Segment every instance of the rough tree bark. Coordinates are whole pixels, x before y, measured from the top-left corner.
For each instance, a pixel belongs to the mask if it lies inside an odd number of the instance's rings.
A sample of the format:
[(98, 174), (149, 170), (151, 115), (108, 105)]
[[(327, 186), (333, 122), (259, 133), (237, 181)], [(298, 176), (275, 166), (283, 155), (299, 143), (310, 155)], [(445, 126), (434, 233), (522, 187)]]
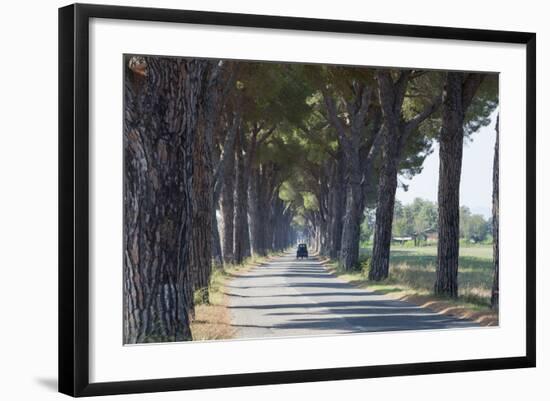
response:
[(124, 343), (140, 343), (150, 341), (179, 341), (191, 338), (188, 314), (192, 301), (188, 296), (190, 284), (189, 277), (189, 260), (192, 206), (193, 147), (197, 131), (200, 107), (204, 94), (204, 83), (209, 63), (204, 61), (154, 57), (130, 57), (128, 61), (125, 77), (124, 157)]
[(264, 189), (263, 205), (264, 205), (262, 220), (264, 224), (263, 227), (263, 240), (264, 242), (263, 247), (268, 252), (273, 250), (273, 243), (275, 226), (274, 215), (275, 213), (274, 206), (278, 197), (280, 186), (280, 169), (278, 165), (270, 162), (265, 170), (266, 172), (263, 183)]
[(307, 222), (306, 235), (308, 244), (311, 251), (316, 252), (319, 250), (320, 244), (320, 237), (318, 221), (319, 223), (319, 217), (318, 212), (308, 210), (304, 216)]
[(293, 217), (293, 212), (289, 205), (285, 206), (284, 201), (279, 198), (275, 200), (276, 207), (275, 205), (276, 212), (274, 215), (274, 223), (276, 226), (275, 234), (273, 242), (273, 250), (282, 251), (289, 247), (292, 243), (292, 229), (291, 225)]
[(253, 253), (258, 256), (266, 256), (272, 245), (272, 227), (269, 223), (271, 219), (272, 210), (271, 208), (275, 192), (278, 188), (277, 177), (278, 179), (278, 167), (272, 162), (260, 163), (252, 170), (249, 192), (249, 202), (250, 226), (252, 249)]
[(217, 234), (218, 240), (214, 244), (220, 246), (219, 254), (221, 259), (223, 254), (223, 260), (220, 261), (220, 265), (224, 263), (233, 263), (234, 234), (235, 203), (234, 199), (235, 195), (235, 139), (241, 123), (239, 114), (234, 112), (232, 120), (228, 123), (221, 153), (217, 158), (217, 163), (214, 170), (213, 177), (214, 194), (213, 199), (214, 206), (218, 204), (221, 197), (222, 220), (224, 228), (224, 248), (223, 253), (219, 234), (217, 217), (213, 214), (214, 228), (214, 234)]
[(330, 228), (331, 232), (330, 239), (330, 247), (329, 254), (330, 258), (335, 259), (339, 257), (340, 247), (341, 247), (343, 224), (344, 212), (346, 208), (345, 163), (342, 150), (337, 153), (336, 161), (333, 168), (333, 173), (331, 179), (330, 191), (331, 201), (330, 213), (331, 219)]
[(214, 203), (213, 212), (211, 216), (212, 224), (211, 222), (212, 232), (212, 258), (214, 266), (223, 266), (223, 260), (221, 244), (221, 240), (218, 221), (216, 213), (218, 209)]
[(499, 305), (499, 114), (497, 117), (495, 129), (496, 129), (496, 138), (494, 154), (493, 171), (493, 190), (492, 199), (493, 203), (492, 208), (492, 214), (493, 254), (494, 273), (491, 300), (491, 307), (494, 309), (498, 309)]
[(398, 162), (399, 156), (395, 136), (388, 134), (384, 136), (382, 159), (382, 166), (379, 177), (377, 205), (373, 244), (373, 251), (371, 261), (371, 267), (369, 271), (369, 279), (376, 281), (387, 278), (389, 273), (389, 261), (392, 230), (393, 215), (395, 203), (395, 195), (397, 187)]
[(354, 95), (352, 101), (345, 103), (350, 120), (350, 125), (346, 124), (339, 116), (334, 100), (331, 95), (324, 91), (324, 99), (330, 121), (338, 135), (338, 139), (346, 160), (347, 192), (346, 212), (344, 216), (339, 259), (339, 263), (344, 269), (349, 270), (357, 266), (359, 257), (360, 226), (363, 212), (361, 208), (364, 203), (362, 197), (363, 193), (362, 189), (363, 175), (361, 168), (360, 151), (362, 142), (365, 138), (366, 126), (366, 121), (372, 90), (367, 86), (354, 81), (353, 86)]
[[(213, 145), (212, 186), (213, 190), (212, 203), (212, 221), (211, 225), (212, 229), (212, 256), (214, 265), (219, 266), (223, 266), (222, 248), (216, 212), (218, 208), (221, 189), (223, 183), (221, 178), (224, 174), (225, 165), (227, 156), (234, 159), (233, 148), (235, 140), (235, 134), (236, 126), (239, 122), (238, 113), (231, 113), (226, 111), (226, 115), (233, 115), (233, 120), (228, 122), (229, 126), (224, 137), (222, 149), (219, 149), (219, 142)], [(209, 108), (207, 115), (207, 126), (211, 131), (210, 138), (215, 138), (219, 140), (222, 132), (219, 128), (224, 120), (224, 118), (212, 118), (212, 116), (220, 116), (224, 114), (224, 108), (229, 93), (234, 86), (236, 77), (234, 65), (223, 62), (218, 62), (215, 66), (214, 73), (210, 75), (209, 84), (209, 98), (207, 104)], [(215, 131), (219, 135), (214, 135)]]
[(386, 278), (389, 272), (389, 262), (393, 216), (397, 183), (398, 165), (401, 154), (401, 144), (405, 142), (405, 137), (409, 132), (405, 133), (401, 124), (401, 110), (405, 95), (407, 86), (411, 71), (405, 70), (400, 73), (398, 80), (394, 83), (390, 71), (379, 71), (377, 75), (380, 101), (386, 127), (382, 141), (382, 165), (379, 178), (374, 235), (373, 251), (369, 273), (369, 279), (377, 281)]
[(246, 147), (244, 141), (244, 132), (239, 128), (236, 139), (236, 191), (235, 208), (234, 233), (234, 257), (235, 263), (239, 264), (243, 262), (245, 258), (249, 256), (250, 248), (247, 240), (248, 234), (248, 174), (246, 170), (245, 155), (245, 151)]
[(265, 167), (256, 161), (256, 153), (258, 148), (271, 136), (275, 129), (275, 126), (265, 132), (262, 128), (264, 123), (255, 123), (252, 128), (250, 138), (246, 147), (245, 173), (249, 174), (248, 183), (248, 206), (250, 235), (249, 242), (252, 253), (258, 256), (264, 256), (267, 254), (266, 245), (266, 237), (265, 232), (268, 215), (266, 215), (269, 211), (265, 209), (270, 196), (266, 189), (266, 179), (268, 179)]
[(468, 74), (457, 72), (448, 72), (445, 84), (445, 93), (443, 103), (442, 127), (440, 132), (438, 202), (438, 248), (436, 281), (434, 287), (435, 293), (452, 297), (458, 296), (459, 223), (459, 195), (462, 159), (464, 132), (463, 126), (466, 112), (485, 75), (474, 73)]
[(264, 247), (263, 235), (264, 225), (261, 217), (264, 212), (261, 205), (260, 199), (262, 195), (261, 192), (262, 187), (261, 182), (262, 177), (261, 172), (261, 166), (259, 165), (253, 168), (250, 175), (248, 198), (249, 221), (250, 231), (250, 237), (252, 252), (255, 256), (266, 256), (266, 251)]
[(284, 202), (278, 197), (274, 197), (272, 201), (271, 209), (272, 211), (269, 224), (271, 228), (272, 233), (271, 238), (271, 244), (270, 248), (277, 251), (281, 251), (283, 249), (284, 245), (283, 246), (284, 241), (283, 239), (285, 228), (284, 212), (285, 210)]
[(192, 268), (193, 291), (201, 290), (202, 302), (208, 302), (208, 287), (212, 264), (212, 237), (213, 231), (212, 222), (212, 215), (216, 213), (214, 207), (212, 200), (212, 143), (207, 134), (207, 129), (197, 135), (193, 152), (194, 170), (192, 186), (193, 190), (193, 203), (191, 249), (191, 255), (190, 259)]
[(389, 274), (389, 263), (393, 218), (397, 185), (397, 178), (399, 166), (406, 143), (411, 134), (422, 122), (436, 111), (440, 104), (441, 97), (438, 96), (410, 121), (403, 121), (402, 114), (402, 108), (408, 84), (412, 71), (408, 70), (401, 71), (397, 80), (394, 80), (389, 70), (379, 70), (377, 76), (379, 98), (384, 121), (384, 127), (382, 141), (382, 165), (379, 177), (373, 249), (369, 274), (369, 280), (378, 281), (387, 278)]
[(329, 199), (330, 195), (329, 190), (329, 173), (330, 171), (328, 162), (323, 162), (319, 170), (318, 187), (318, 192), (317, 196), (319, 205), (320, 231), (320, 246), (319, 253), (322, 255), (328, 255), (330, 248), (330, 236)]
[(235, 174), (234, 152), (230, 152), (234, 157), (229, 157), (226, 163), (221, 196), (221, 209), (223, 221), (223, 242), (222, 250), (224, 261), (224, 263), (233, 263), (234, 259), (233, 253), (234, 243), (233, 238), (234, 240), (235, 194), (234, 178)]
[[(209, 301), (208, 287), (212, 270), (213, 256), (218, 265), (224, 264), (221, 260), (219, 237), (216, 215), (217, 200), (215, 190), (216, 177), (214, 175), (214, 158), (218, 153), (214, 148), (214, 135), (220, 128), (222, 119), (218, 117), (221, 113), (223, 105), (222, 94), (223, 86), (221, 80), (223, 63), (211, 61), (206, 86), (206, 93), (202, 106), (200, 130), (195, 142), (193, 152), (194, 164), (193, 187), (193, 212), (191, 246), (191, 261), (194, 290), (200, 289), (203, 303)], [(223, 163), (222, 156), (217, 162), (218, 166)]]
[(345, 270), (350, 270), (358, 266), (359, 249), (360, 227), (362, 219), (362, 214), (361, 205), (363, 204), (361, 186), (354, 177), (350, 177), (347, 194), (346, 211), (344, 219), (340, 255), (340, 264)]

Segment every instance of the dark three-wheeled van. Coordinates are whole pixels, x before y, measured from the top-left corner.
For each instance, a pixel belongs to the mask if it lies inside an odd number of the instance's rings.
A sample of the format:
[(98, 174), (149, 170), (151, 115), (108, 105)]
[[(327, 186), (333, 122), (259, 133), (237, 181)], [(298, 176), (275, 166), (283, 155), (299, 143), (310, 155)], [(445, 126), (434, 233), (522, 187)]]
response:
[(298, 245), (298, 246), (296, 254), (296, 258), (308, 258), (308, 254), (307, 245), (303, 243), (302, 243)]

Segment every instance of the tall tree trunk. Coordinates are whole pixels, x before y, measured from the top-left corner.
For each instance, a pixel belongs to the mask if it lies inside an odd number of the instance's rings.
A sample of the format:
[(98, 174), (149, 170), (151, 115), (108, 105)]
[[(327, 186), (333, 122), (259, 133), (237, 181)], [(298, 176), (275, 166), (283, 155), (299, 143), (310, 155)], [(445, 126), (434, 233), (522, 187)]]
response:
[(289, 239), (288, 241), (290, 225), (293, 217), (290, 208), (288, 208), (283, 200), (276, 196), (273, 200), (272, 211), (269, 226), (272, 227), (273, 234), (272, 239), (272, 245), (270, 248), (276, 251), (280, 252), (286, 249), (289, 245)]
[(234, 257), (235, 263), (239, 264), (243, 262), (245, 258), (249, 256), (248, 229), (248, 174), (246, 170), (244, 148), (244, 134), (240, 129), (237, 136), (236, 151), (236, 195), (235, 206), (234, 235)]
[[(220, 154), (218, 148), (214, 147), (217, 162), (214, 169), (213, 176), (213, 195), (212, 199), (215, 211), (219, 203), (219, 199), (222, 195), (222, 190), (226, 184), (233, 189), (231, 189), (234, 193), (235, 155), (235, 145), (237, 133), (240, 129), (240, 115), (237, 113), (233, 113), (233, 119), (228, 125), (223, 143), (222, 151)], [(214, 263), (219, 266), (223, 265), (224, 261), (222, 257), (222, 246), (219, 231), (219, 226), (216, 214), (213, 214), (213, 253)], [(230, 248), (226, 250), (225, 254), (227, 254), (229, 259), (225, 263), (233, 263), (234, 222), (232, 220), (230, 229), (231, 231)], [(222, 223), (225, 221), (223, 216), (224, 212), (222, 206)], [(234, 210), (230, 213), (234, 218)], [(230, 202), (234, 203), (233, 198)], [(229, 212), (227, 207), (225, 211)]]
[[(364, 217), (364, 213), (368, 192), (372, 184), (370, 178), (373, 166), (374, 158), (378, 150), (381, 139), (381, 126), (375, 123), (371, 139), (362, 147), (357, 155), (358, 163), (360, 159), (359, 168), (348, 160), (352, 168), (349, 173), (349, 177), (346, 213), (344, 220), (342, 236), (342, 242), (340, 254), (340, 264), (346, 269), (351, 269), (358, 266), (359, 262), (361, 226)], [(394, 193), (393, 200), (395, 197), (395, 188)]]
[(224, 180), (222, 188), (221, 201), (221, 207), (223, 222), (223, 257), (225, 263), (234, 263), (234, 257), (233, 253), (234, 247), (234, 243), (235, 193), (234, 179), (235, 173), (234, 152), (230, 152), (233, 157), (228, 157), (225, 168)]
[(330, 242), (330, 223), (329, 206), (330, 194), (329, 190), (330, 170), (328, 162), (323, 162), (318, 172), (318, 190), (316, 195), (319, 203), (319, 230), (320, 238), (319, 242), (320, 246), (319, 253), (324, 256), (329, 254)]
[(433, 101), (428, 104), (423, 110), (408, 121), (403, 120), (402, 110), (404, 98), (412, 71), (402, 69), (397, 80), (394, 80), (389, 70), (382, 70), (377, 72), (379, 98), (385, 126), (382, 139), (382, 166), (379, 178), (373, 250), (369, 275), (369, 279), (377, 281), (387, 278), (389, 274), (389, 265), (395, 197), (397, 186), (397, 175), (404, 148), (412, 132), (416, 130), (418, 126), (436, 111), (441, 102), (441, 97), (438, 93)]
[(208, 63), (204, 61), (154, 57), (130, 57), (125, 79), (124, 148), (124, 320), (124, 343), (140, 343), (150, 341), (178, 341), (190, 339), (188, 312), (192, 302), (188, 297), (191, 284), (189, 280), (189, 262), (192, 210), (193, 149), (199, 117), (199, 109), (204, 93), (204, 84)]
[(256, 166), (251, 170), (248, 197), (248, 202), (250, 232), (250, 238), (252, 251), (255, 256), (265, 256), (265, 250), (263, 246), (263, 230), (264, 228), (261, 219), (262, 213), (263, 213), (260, 202), (261, 180), (260, 166)]
[(330, 195), (332, 199), (331, 204), (331, 224), (330, 228), (331, 232), (331, 240), (329, 256), (334, 259), (339, 258), (339, 255), (342, 242), (342, 235), (344, 214), (346, 207), (345, 165), (343, 155), (341, 151), (338, 154), (333, 176)]
[(458, 284), (457, 280), (459, 248), (459, 195), (464, 135), (463, 127), (464, 117), (464, 112), (462, 104), (462, 89), (463, 73), (448, 73), (446, 84), (446, 94), (443, 105), (442, 127), (440, 135), (438, 202), (439, 216), (438, 221), (439, 233), (438, 242), (437, 279), (435, 285), (435, 292), (453, 297), (458, 296)]
[(369, 275), (370, 280), (378, 281), (387, 278), (389, 274), (389, 262), (396, 188), (399, 160), (401, 156), (401, 148), (405, 141), (408, 133), (403, 131), (401, 111), (411, 71), (407, 70), (401, 71), (398, 80), (394, 82), (390, 71), (385, 70), (377, 72), (379, 98), (386, 128), (383, 133), (382, 144), (382, 165), (379, 177), (378, 192), (371, 264)]
[(194, 167), (193, 181), (192, 185), (193, 189), (193, 203), (191, 249), (191, 261), (194, 291), (201, 290), (202, 302), (208, 302), (208, 288), (212, 265), (212, 235), (213, 231), (212, 224), (212, 215), (216, 215), (213, 209), (212, 194), (213, 189), (212, 184), (212, 140), (208, 137), (206, 129), (196, 137), (193, 153)]
[(464, 132), (463, 126), (466, 112), (483, 78), (481, 74), (467, 74), (456, 72), (448, 72), (445, 85), (445, 95), (443, 101), (442, 127), (440, 132), (438, 202), (438, 248), (436, 281), (434, 287), (435, 293), (452, 297), (458, 297), (459, 228), (460, 186)]
[(499, 305), (499, 116), (497, 116), (495, 130), (496, 128), (496, 138), (494, 154), (493, 172), (492, 217), (493, 250), (493, 255), (494, 273), (491, 300), (491, 307), (494, 309), (498, 309)]
[(282, 248), (282, 235), (284, 228), (284, 217), (283, 213), (284, 209), (284, 202), (278, 197), (274, 197), (271, 207), (272, 211), (270, 218), (269, 226), (271, 227), (271, 244), (270, 248), (276, 251), (280, 251)]
[(346, 270), (350, 270), (357, 267), (358, 263), (359, 253), (360, 227), (363, 213), (362, 207), (363, 203), (361, 185), (361, 177), (358, 156), (355, 161), (358, 165), (351, 164), (350, 169), (348, 185), (346, 211), (344, 218), (342, 237), (340, 251), (340, 265)]
[(360, 153), (361, 146), (369, 139), (368, 131), (365, 123), (369, 109), (372, 91), (369, 86), (353, 81), (352, 86), (354, 95), (351, 101), (346, 101), (346, 110), (349, 117), (349, 123), (340, 118), (333, 97), (325, 91), (323, 95), (331, 124), (337, 132), (339, 144), (343, 151), (346, 162), (347, 184), (347, 200), (342, 232), (339, 263), (344, 269), (349, 270), (357, 266), (359, 255), (360, 229), (363, 212), (361, 208), (364, 204), (362, 187), (363, 171), (361, 170)]
[(382, 162), (382, 167), (380, 172), (378, 190), (378, 195), (373, 243), (373, 249), (371, 263), (371, 267), (369, 271), (369, 279), (375, 281), (383, 280), (389, 276), (389, 268), (390, 250), (392, 235), (392, 226), (395, 202), (395, 197), (397, 186), (398, 162), (399, 156), (396, 154), (398, 150), (398, 144), (396, 140), (396, 135), (388, 130), (384, 140)]
[(253, 253), (257, 256), (266, 256), (271, 246), (271, 232), (272, 228), (269, 224), (271, 212), (271, 207), (276, 187), (275, 181), (277, 176), (276, 173), (276, 166), (272, 163), (260, 164), (252, 169), (251, 178), (249, 189), (249, 201), (250, 227), (252, 247)]
[(195, 289), (201, 289), (201, 294), (204, 302), (209, 302), (208, 289), (214, 257), (217, 265), (222, 264), (220, 250), (219, 235), (216, 214), (217, 201), (215, 191), (214, 159), (219, 159), (218, 151), (214, 146), (215, 133), (219, 130), (221, 119), (217, 116), (221, 114), (223, 103), (221, 97), (222, 87), (221, 82), (222, 68), (220, 63), (211, 62), (201, 116), (201, 123), (202, 129), (195, 143), (193, 154), (195, 169), (193, 179), (193, 221), (191, 245), (191, 262)]
[(284, 225), (283, 225), (281, 233), (281, 241), (280, 252), (286, 249), (292, 245), (296, 243), (295, 234), (294, 230), (292, 226), (293, 217), (294, 217), (292, 209), (287, 206), (283, 214)]
[(243, 238), (244, 246), (243, 248), (244, 252), (243, 254), (245, 258), (248, 258), (252, 256), (252, 252), (250, 236), (250, 223), (249, 225), (250, 218), (248, 214), (248, 208), (247, 210), (246, 221), (244, 227)]
[(215, 266), (222, 267), (223, 265), (222, 250), (221, 245), (221, 241), (219, 229), (219, 225), (216, 212), (217, 210), (215, 203), (213, 206), (213, 212), (211, 216), (212, 222), (212, 261)]

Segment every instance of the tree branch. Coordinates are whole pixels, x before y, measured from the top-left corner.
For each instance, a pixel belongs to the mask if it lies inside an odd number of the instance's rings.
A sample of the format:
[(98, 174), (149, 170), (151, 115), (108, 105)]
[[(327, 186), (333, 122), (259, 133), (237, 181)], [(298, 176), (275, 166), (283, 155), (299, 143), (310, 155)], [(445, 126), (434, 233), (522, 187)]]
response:
[(341, 143), (347, 146), (348, 142), (348, 139), (345, 134), (346, 130), (345, 126), (341, 119), (338, 116), (336, 106), (333, 98), (326, 89), (322, 89), (323, 96), (327, 110), (328, 114), (329, 120), (335, 129)]
[(399, 77), (397, 81), (394, 85), (394, 111), (400, 114), (409, 79), (412, 72), (411, 70), (402, 70)]
[(488, 74), (473, 73), (469, 73), (466, 77), (462, 86), (462, 101), (464, 110), (466, 110), (470, 105), (476, 93), (482, 82)]
[(217, 201), (221, 192), (222, 181), (220, 178), (224, 173), (225, 167), (228, 157), (234, 157), (234, 152), (233, 152), (236, 135), (240, 124), (240, 116), (238, 113), (234, 113), (233, 120), (224, 141), (223, 149), (219, 161), (215, 167), (212, 179), (213, 179), (213, 186), (214, 202), (218, 202)]
[(338, 154), (330, 149), (331, 148), (325, 147), (324, 151), (331, 157), (336, 160), (338, 156), (336, 155)]
[(364, 85), (360, 86), (357, 83), (355, 93), (356, 91), (356, 97), (355, 101), (356, 105), (353, 110), (351, 114), (351, 130), (353, 136), (359, 136), (360, 133), (364, 125), (366, 115), (368, 112), (372, 90), (368, 86)]
[(424, 121), (434, 113), (435, 113), (442, 103), (442, 94), (437, 95), (425, 108), (412, 119), (405, 124), (404, 135), (408, 135), (409, 133), (413, 131)]
[(257, 144), (260, 145), (264, 143), (272, 134), (276, 128), (277, 125), (275, 123), (269, 130), (264, 133), (260, 139), (258, 139)]
[(413, 70), (410, 76), (410, 80), (413, 80), (426, 74), (428, 72), (426, 71), (419, 71)]

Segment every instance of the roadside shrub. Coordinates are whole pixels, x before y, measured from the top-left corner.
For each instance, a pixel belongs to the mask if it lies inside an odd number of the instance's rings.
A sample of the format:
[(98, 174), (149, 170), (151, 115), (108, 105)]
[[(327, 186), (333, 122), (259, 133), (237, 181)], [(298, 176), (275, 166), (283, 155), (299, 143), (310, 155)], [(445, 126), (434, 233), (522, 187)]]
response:
[(209, 292), (208, 288), (202, 288), (197, 290), (196, 290), (193, 295), (194, 301), (194, 305), (198, 305), (209, 304)]
[(371, 258), (367, 256), (365, 256), (361, 258), (360, 263), (360, 270), (361, 274), (365, 277), (369, 277), (368, 276), (370, 269), (371, 262)]

